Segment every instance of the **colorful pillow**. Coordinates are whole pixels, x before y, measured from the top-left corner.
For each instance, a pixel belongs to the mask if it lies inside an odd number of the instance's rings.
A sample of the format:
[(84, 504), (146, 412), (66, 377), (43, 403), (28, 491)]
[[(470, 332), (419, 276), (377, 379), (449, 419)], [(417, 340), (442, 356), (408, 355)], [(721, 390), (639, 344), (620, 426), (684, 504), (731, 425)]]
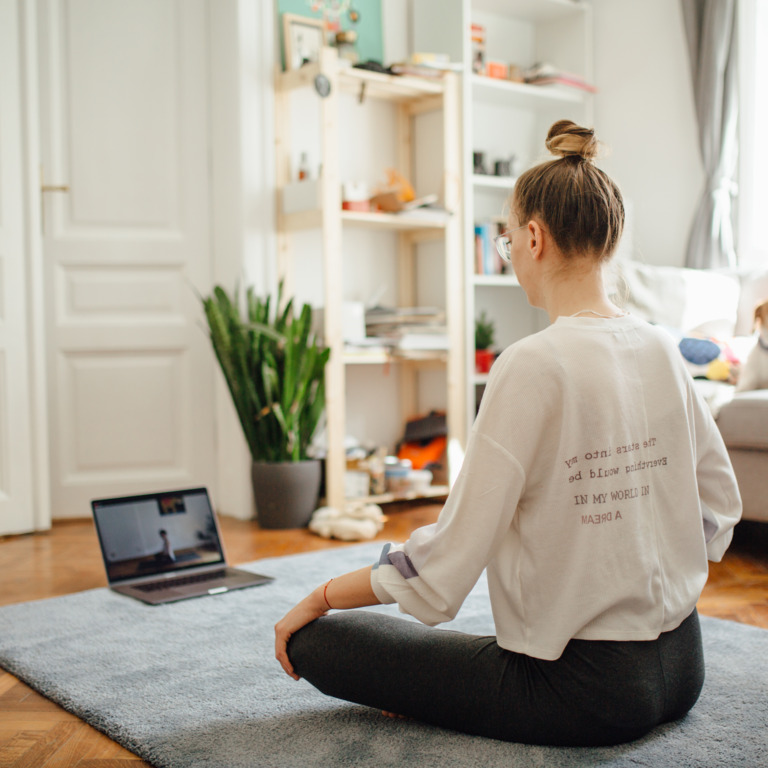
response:
[(685, 336), (679, 340), (678, 346), (684, 359), (687, 368), (693, 377), (732, 383), (737, 381), (740, 362), (736, 355), (728, 344), (713, 338), (706, 338), (691, 336)]

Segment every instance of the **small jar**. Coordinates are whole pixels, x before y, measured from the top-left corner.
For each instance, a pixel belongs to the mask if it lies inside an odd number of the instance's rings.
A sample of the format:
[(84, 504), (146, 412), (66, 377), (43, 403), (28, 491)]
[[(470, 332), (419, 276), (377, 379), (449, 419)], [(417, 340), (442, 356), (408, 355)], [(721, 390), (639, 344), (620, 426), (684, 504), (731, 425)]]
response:
[(386, 493), (385, 458), (386, 449), (379, 449), (370, 456), (367, 461), (368, 471), (370, 475), (371, 493), (375, 495)]
[(385, 460), (385, 482), (387, 492), (397, 494), (406, 493), (410, 488), (410, 473), (412, 466), (411, 461), (406, 459), (400, 461), (397, 457), (389, 456)]

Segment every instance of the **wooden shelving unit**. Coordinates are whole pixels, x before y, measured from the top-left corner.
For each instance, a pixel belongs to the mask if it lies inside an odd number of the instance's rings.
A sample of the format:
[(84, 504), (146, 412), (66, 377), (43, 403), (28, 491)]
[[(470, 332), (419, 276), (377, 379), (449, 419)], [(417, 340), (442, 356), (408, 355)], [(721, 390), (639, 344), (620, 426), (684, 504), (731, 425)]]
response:
[[(326, 407), (328, 454), (326, 461), (326, 503), (340, 508), (344, 503), (346, 396), (346, 367), (366, 365), (397, 365), (399, 369), (401, 414), (392, 414), (403, 421), (418, 412), (417, 375), (423, 367), (444, 369), (447, 385), (447, 419), (449, 455), (462, 455), (466, 442), (466, 374), (464, 332), (463, 212), (461, 207), (460, 78), (450, 73), (439, 79), (394, 76), (341, 66), (334, 49), (324, 48), (318, 63), (290, 72), (278, 72), (275, 79), (277, 136), (276, 152), (278, 193), (278, 271), (286, 287), (286, 295), (292, 295), (293, 275), (292, 233), (308, 229), (319, 229), (322, 242), (324, 313), (324, 339), (332, 349), (326, 377)], [(445, 305), (449, 343), (449, 351), (396, 354), (347, 354), (342, 335), (343, 269), (342, 245), (345, 230), (355, 228), (389, 231), (395, 233), (399, 306), (416, 305), (416, 265), (420, 243), (439, 241), (443, 244), (445, 272)], [(339, 94), (351, 94), (362, 102), (367, 99), (384, 100), (396, 111), (398, 170), (411, 179), (416, 139), (413, 121), (420, 115), (437, 110), (443, 111), (443, 202), (450, 214), (441, 218), (414, 213), (390, 214), (343, 211), (341, 206)], [(317, 77), (325, 78), (330, 87), (328, 95), (320, 98), (319, 122), (322, 168), (318, 208), (288, 215), (282, 213), (281, 192), (290, 181), (290, 93), (298, 88), (314, 88)], [(400, 500), (401, 496), (389, 494), (369, 498), (379, 503)], [(448, 487), (435, 486), (425, 495), (432, 497), (446, 495)], [(453, 478), (458, 468), (451, 465), (448, 473)]]

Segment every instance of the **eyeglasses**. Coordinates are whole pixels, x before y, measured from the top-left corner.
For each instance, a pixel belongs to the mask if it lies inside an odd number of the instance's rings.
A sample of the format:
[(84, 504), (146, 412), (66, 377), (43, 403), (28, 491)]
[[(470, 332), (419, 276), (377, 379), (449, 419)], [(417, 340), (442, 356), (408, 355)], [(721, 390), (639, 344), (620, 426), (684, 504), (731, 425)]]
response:
[(507, 236), (517, 231), (526, 227), (527, 223), (514, 229), (505, 231), (493, 238), (498, 253), (505, 262), (510, 263), (511, 259), (511, 239)]

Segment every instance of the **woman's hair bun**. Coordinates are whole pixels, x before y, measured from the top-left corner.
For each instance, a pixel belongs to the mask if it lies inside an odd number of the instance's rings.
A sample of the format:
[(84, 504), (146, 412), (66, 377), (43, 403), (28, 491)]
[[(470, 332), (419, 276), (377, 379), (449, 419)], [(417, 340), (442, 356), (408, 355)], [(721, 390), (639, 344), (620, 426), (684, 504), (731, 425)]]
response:
[(593, 160), (598, 154), (599, 144), (593, 129), (584, 128), (568, 120), (560, 120), (553, 124), (549, 130), (545, 144), (548, 150), (553, 154), (559, 157), (576, 156), (586, 160)]

